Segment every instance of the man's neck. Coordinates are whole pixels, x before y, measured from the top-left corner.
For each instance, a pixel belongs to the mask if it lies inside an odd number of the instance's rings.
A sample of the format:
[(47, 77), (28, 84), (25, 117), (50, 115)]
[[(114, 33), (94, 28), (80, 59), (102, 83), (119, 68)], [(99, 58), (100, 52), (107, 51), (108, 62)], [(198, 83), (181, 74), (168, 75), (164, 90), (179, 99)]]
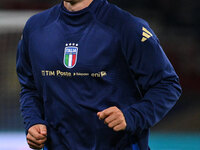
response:
[(70, 1), (67, 0), (65, 1), (64, 2), (64, 7), (69, 11), (73, 12), (74, 11), (78, 11), (83, 9), (89, 6), (93, 0), (81, 0), (73, 1), (73, 2), (69, 0)]

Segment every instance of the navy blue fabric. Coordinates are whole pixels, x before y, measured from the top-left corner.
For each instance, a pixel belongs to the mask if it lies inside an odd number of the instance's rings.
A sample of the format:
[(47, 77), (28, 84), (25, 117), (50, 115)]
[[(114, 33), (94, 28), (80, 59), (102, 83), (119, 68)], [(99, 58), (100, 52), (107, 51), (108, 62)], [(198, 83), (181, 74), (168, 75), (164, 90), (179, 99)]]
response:
[[(145, 21), (132, 15), (109, 3), (105, 0), (94, 0), (89, 7), (77, 12), (70, 12), (66, 10), (62, 3), (53, 7), (30, 18), (27, 22), (23, 32), (23, 38), (19, 43), (17, 55), (17, 73), (22, 87), (21, 91), (20, 106), (25, 125), (26, 131), (32, 126), (36, 124), (46, 124), (48, 132), (48, 139), (44, 149), (53, 150), (129, 150), (136, 149), (145, 150), (149, 149), (148, 144), (149, 128), (159, 122), (175, 104), (181, 93), (181, 89), (178, 77), (176, 73), (161, 47), (159, 42), (156, 36)], [(115, 132), (106, 125), (97, 117), (96, 113), (112, 106), (117, 106), (124, 114), (127, 123), (127, 127), (125, 131)], [(66, 43), (74, 43), (78, 44), (77, 64), (72, 68), (67, 68), (63, 62)], [(148, 39), (141, 43), (143, 26), (154, 35)], [(59, 71), (71, 73), (72, 77), (57, 75), (55, 72)], [(99, 73), (106, 72), (106, 76), (96, 77), (92, 76), (93, 73)], [(74, 73), (88, 73), (90, 76), (73, 76)], [(54, 71), (56, 75), (42, 74), (42, 71)]]

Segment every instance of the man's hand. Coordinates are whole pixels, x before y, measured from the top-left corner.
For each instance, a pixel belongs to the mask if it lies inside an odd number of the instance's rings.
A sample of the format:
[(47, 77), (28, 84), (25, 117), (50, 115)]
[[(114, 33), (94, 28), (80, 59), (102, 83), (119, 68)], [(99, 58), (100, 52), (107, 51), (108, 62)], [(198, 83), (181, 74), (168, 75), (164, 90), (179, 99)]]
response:
[(27, 136), (27, 141), (29, 145), (30, 148), (35, 149), (40, 149), (44, 147), (44, 144), (47, 139), (47, 130), (46, 126), (41, 124), (36, 124), (38, 125), (35, 125), (30, 128), (29, 128)]
[(125, 130), (127, 125), (126, 122), (125, 118), (121, 110), (119, 109), (115, 106), (114, 106), (97, 113), (97, 117), (98, 116), (100, 120), (104, 120), (104, 123), (108, 125), (108, 127), (113, 129), (115, 131), (120, 131)]

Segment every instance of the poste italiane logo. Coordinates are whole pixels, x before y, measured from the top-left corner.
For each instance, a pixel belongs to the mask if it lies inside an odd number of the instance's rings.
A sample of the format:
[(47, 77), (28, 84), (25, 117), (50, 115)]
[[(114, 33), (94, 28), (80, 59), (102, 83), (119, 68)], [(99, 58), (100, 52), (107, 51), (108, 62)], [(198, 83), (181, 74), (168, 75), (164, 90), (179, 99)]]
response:
[(64, 52), (64, 57), (63, 61), (64, 65), (68, 68), (72, 68), (76, 65), (78, 52), (78, 44), (72, 43), (66, 43), (66, 46)]

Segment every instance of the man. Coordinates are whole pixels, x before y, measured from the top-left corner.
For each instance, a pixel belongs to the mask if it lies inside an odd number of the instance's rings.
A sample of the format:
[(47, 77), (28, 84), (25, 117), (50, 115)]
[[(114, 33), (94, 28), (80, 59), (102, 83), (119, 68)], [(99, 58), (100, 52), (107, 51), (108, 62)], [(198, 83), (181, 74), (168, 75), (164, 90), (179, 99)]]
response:
[(30, 147), (34, 149), (43, 148), (49, 150), (148, 150), (148, 142), (149, 128), (161, 120), (174, 105), (178, 99), (181, 93), (181, 88), (179, 84), (178, 77), (169, 61), (163, 51), (156, 36), (145, 21), (139, 18), (135, 17), (104, 0), (65, 0), (61, 4), (57, 5), (50, 9), (31, 17), (26, 24), (23, 33), (23, 37), (18, 46), (17, 63), (17, 71), (20, 83), (22, 87), (20, 101), (22, 114), (24, 121), (27, 134), (27, 141)]

